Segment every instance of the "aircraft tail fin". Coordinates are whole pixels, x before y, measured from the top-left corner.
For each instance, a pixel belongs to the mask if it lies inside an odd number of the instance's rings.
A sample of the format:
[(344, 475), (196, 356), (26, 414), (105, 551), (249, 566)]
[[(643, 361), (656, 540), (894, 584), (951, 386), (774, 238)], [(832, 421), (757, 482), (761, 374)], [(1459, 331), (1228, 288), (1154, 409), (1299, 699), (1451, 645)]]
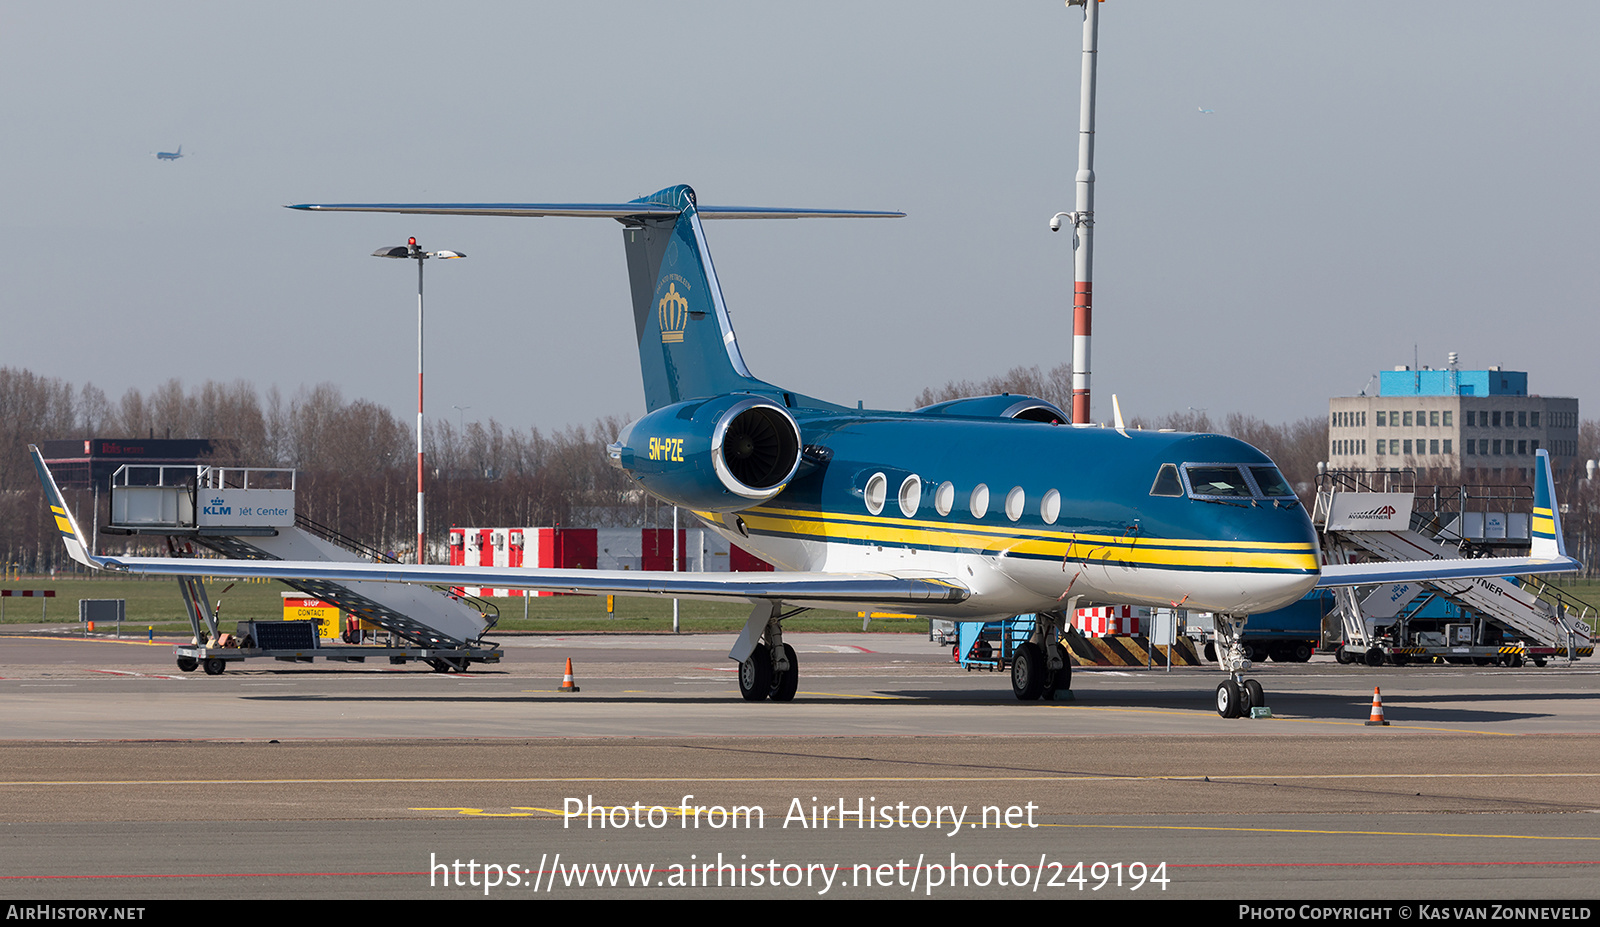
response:
[(639, 202), (677, 210), (671, 217), (641, 217), (625, 225), (624, 237), (644, 391), (648, 410), (685, 400), (742, 391), (772, 389), (770, 385), (753, 377), (741, 355), (707, 245), (693, 190), (681, 185), (661, 190)]
[(98, 570), (102, 564), (97, 563), (90, 552), (90, 545), (84, 537), (42, 457), (41, 453), (35, 445), (28, 446), (56, 527), (72, 559), (85, 566)]
[(1533, 558), (1548, 559), (1564, 558), (1568, 556), (1561, 525), (1559, 505), (1554, 492), (1554, 484), (1548, 450), (1541, 449), (1537, 452), (1535, 472), (1535, 492), (1531, 528), (1532, 543), (1530, 553)]
[(625, 203), (346, 204), (302, 204), (289, 207), (311, 211), (380, 212), (431, 215), (551, 216), (607, 218), (622, 222), (646, 402), (650, 411), (676, 402), (742, 391), (781, 393), (777, 387), (755, 378), (743, 362), (706, 244), (702, 219), (880, 218), (903, 217), (898, 212), (770, 207), (701, 206), (688, 185), (676, 185)]

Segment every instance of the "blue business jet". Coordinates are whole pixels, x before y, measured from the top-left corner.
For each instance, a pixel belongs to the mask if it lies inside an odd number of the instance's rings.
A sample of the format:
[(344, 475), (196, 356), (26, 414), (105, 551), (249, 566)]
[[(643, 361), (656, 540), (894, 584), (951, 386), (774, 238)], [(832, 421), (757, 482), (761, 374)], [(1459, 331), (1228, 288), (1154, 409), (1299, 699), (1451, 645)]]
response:
[(180, 145), (175, 152), (156, 152), (154, 156), (159, 161), (175, 161), (185, 156), (182, 153), (182, 145)]
[(1218, 713), (1234, 718), (1265, 702), (1239, 637), (1249, 615), (1283, 607), (1321, 586), (1571, 570), (1550, 491), (1548, 457), (1541, 462), (1532, 557), (1322, 566), (1313, 523), (1293, 490), (1267, 455), (1234, 437), (1072, 426), (1063, 410), (1042, 399), (1013, 395), (959, 399), (908, 412), (851, 408), (761, 380), (745, 364), (707, 247), (704, 220), (899, 217), (894, 212), (705, 206), (682, 184), (630, 202), (574, 204), (342, 204), (294, 206), (301, 210), (446, 215), (608, 217), (622, 226), (647, 411), (608, 447), (610, 462), (660, 500), (691, 510), (708, 528), (776, 565), (780, 572), (756, 574), (648, 572), (349, 563), (104, 557), (91, 555), (37, 454), (35, 458), (68, 549), (87, 566), (145, 574), (405, 582), (746, 601), (754, 607), (729, 656), (740, 665), (740, 691), (748, 700), (793, 699), (799, 661), (782, 634), (782, 620), (812, 607), (903, 612), (969, 622), (1032, 612), (1041, 616), (1033, 636), (1015, 655), (1011, 684), (1024, 701), (1070, 685), (1070, 660), (1057, 641), (1073, 607), (1104, 604), (1173, 605), (1216, 613), (1219, 644), (1231, 674), (1217, 689)]

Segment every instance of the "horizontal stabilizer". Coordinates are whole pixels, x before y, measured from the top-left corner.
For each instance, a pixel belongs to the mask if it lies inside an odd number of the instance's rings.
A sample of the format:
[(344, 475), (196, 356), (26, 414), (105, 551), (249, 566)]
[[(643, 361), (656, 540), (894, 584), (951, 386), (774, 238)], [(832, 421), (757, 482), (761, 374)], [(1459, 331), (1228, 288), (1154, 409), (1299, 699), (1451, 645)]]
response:
[[(296, 204), (286, 208), (310, 211), (386, 213), (425, 215), (610, 218), (622, 221), (652, 218), (670, 218), (679, 216), (683, 209), (644, 197), (640, 200), (620, 203), (450, 203), (415, 204), (394, 203)], [(903, 218), (903, 212), (805, 208), (769, 207), (694, 206), (701, 219), (889, 218)]]

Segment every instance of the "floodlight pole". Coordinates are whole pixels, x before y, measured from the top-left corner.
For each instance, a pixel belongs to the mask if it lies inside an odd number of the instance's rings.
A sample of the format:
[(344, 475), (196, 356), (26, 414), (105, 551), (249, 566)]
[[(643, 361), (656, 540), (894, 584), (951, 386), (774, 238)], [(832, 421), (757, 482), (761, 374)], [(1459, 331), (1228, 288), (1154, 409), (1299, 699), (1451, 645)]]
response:
[(417, 311), (417, 430), (417, 537), (416, 564), (426, 564), (425, 515), (425, 480), (423, 434), (424, 418), (424, 390), (423, 385), (424, 361), (424, 261), (435, 257), (444, 259), (465, 257), (464, 253), (449, 251), (426, 252), (419, 248), (415, 237), (410, 237), (407, 245), (378, 249), (372, 256), (395, 258), (408, 258), (416, 260), (418, 272)]

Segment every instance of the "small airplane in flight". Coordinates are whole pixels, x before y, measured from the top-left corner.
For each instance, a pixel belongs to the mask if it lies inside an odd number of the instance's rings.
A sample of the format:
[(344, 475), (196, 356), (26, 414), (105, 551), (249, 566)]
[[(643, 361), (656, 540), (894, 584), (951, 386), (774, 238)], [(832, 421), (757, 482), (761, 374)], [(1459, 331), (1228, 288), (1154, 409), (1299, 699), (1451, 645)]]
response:
[(1024, 701), (1070, 685), (1071, 663), (1058, 641), (1073, 607), (1104, 604), (1175, 605), (1212, 612), (1229, 678), (1217, 688), (1217, 711), (1234, 718), (1266, 702), (1239, 637), (1250, 615), (1286, 606), (1316, 587), (1569, 570), (1546, 458), (1542, 450), (1531, 557), (1322, 566), (1318, 538), (1306, 510), (1272, 461), (1258, 449), (1229, 436), (1128, 431), (1126, 427), (1072, 426), (1063, 410), (1042, 399), (1012, 394), (958, 399), (907, 412), (843, 406), (759, 379), (746, 366), (710, 256), (702, 222), (715, 219), (884, 218), (902, 213), (700, 205), (692, 188), (680, 184), (630, 202), (561, 204), (305, 204), (299, 210), (443, 215), (607, 218), (621, 223), (647, 410), (608, 447), (609, 461), (655, 497), (692, 511), (708, 528), (781, 568), (776, 573), (732, 574), (99, 556), (91, 552), (37, 451), (34, 460), (69, 553), (86, 566), (135, 574), (493, 586), (570, 592), (749, 601), (753, 610), (728, 656), (739, 664), (740, 691), (747, 700), (792, 700), (800, 673), (796, 652), (783, 641), (783, 620), (811, 607), (895, 611), (971, 622), (1035, 612), (1033, 639), (1018, 647), (1012, 669), (1013, 692)]
[(1201, 107), (1197, 107), (1198, 112), (1201, 114), (1214, 114), (1215, 110)]
[(182, 152), (182, 144), (173, 152), (155, 152), (154, 157), (159, 161), (174, 161), (180, 159), (184, 156)]

